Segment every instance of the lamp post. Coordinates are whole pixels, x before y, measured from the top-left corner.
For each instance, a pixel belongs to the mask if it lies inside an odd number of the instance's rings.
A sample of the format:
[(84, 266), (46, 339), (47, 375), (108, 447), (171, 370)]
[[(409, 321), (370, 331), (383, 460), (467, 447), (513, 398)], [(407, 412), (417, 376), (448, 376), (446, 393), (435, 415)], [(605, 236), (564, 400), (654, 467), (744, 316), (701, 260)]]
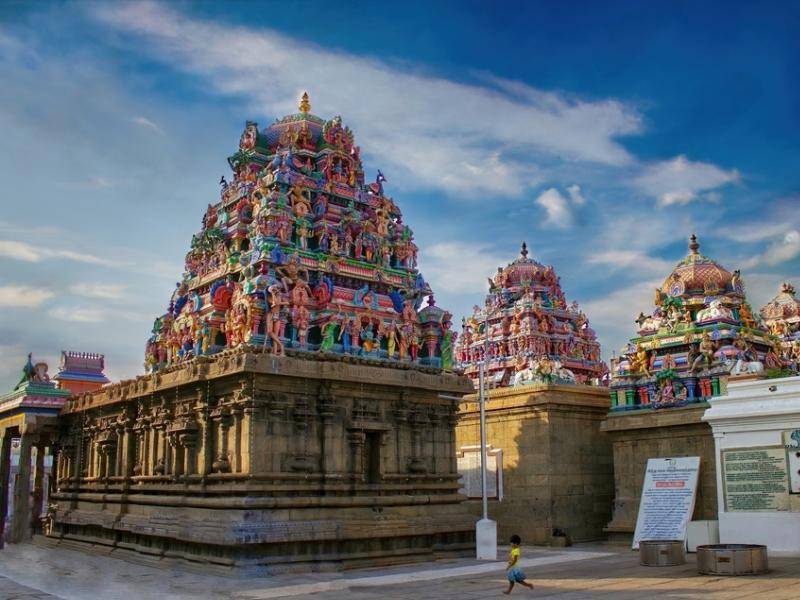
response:
[(487, 464), (487, 450), (485, 412), (486, 390), (486, 368), (489, 358), (489, 309), (487, 301), (485, 308), (484, 331), (484, 355), (483, 360), (479, 365), (479, 400), (480, 422), (480, 434), (482, 505), (482, 517), (476, 524), (476, 559), (481, 560), (497, 560), (497, 523), (489, 518), (488, 513)]

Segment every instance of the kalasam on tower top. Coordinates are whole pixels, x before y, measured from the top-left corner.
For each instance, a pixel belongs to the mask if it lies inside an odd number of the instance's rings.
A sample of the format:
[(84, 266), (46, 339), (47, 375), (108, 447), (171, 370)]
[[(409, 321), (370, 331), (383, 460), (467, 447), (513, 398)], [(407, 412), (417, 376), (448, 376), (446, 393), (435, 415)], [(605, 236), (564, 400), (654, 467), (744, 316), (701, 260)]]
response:
[(454, 338), (449, 313), (436, 306), (430, 288), (416, 268), (417, 247), (396, 203), (384, 193), (382, 173), (367, 184), (353, 132), (337, 117), (326, 121), (310, 113), (309, 97), (304, 94), (298, 111), (263, 129), (248, 121), (236, 153), (229, 158), (233, 180), (222, 179), (221, 200), (207, 206), (200, 230), (192, 239), (183, 276), (146, 344), (146, 375), (72, 398), (63, 412), (56, 494), (48, 519), (48, 535), (148, 554), (272, 572), (289, 568), (324, 568), (363, 564), (376, 565), (469, 551), (474, 545), (473, 521), (463, 508), (455, 462), (454, 432), (458, 397), (472, 390), (468, 378), (451, 373)]

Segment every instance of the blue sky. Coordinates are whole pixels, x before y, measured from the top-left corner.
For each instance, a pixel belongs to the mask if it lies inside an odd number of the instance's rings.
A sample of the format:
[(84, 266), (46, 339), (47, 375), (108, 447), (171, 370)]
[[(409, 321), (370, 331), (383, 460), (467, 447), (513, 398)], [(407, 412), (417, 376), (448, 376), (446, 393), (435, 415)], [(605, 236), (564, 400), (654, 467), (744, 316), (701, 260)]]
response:
[(460, 317), (483, 298), (486, 277), (515, 257), (523, 239), (536, 259), (555, 266), (569, 299), (581, 302), (609, 357), (633, 333), (633, 317), (649, 309), (653, 290), (685, 253), (687, 235), (697, 232), (704, 252), (730, 269), (741, 268), (751, 301), (757, 308), (775, 294), (782, 279), (800, 284), (800, 42), (800, 5), (793, 3), (535, 3), (443, 2), (107, 3), (6, 3), (0, 4), (0, 206), (0, 385), (10, 387), (28, 350), (55, 363), (60, 349), (104, 352), (112, 378), (141, 374), (143, 346), (154, 316), (162, 312), (206, 205), (218, 196), (217, 182), (248, 118), (263, 126), (295, 109), (300, 92), (309, 90), (314, 113), (327, 118), (339, 114), (354, 129), (369, 174), (380, 167), (420, 246), (421, 269), (436, 292), (438, 303)]

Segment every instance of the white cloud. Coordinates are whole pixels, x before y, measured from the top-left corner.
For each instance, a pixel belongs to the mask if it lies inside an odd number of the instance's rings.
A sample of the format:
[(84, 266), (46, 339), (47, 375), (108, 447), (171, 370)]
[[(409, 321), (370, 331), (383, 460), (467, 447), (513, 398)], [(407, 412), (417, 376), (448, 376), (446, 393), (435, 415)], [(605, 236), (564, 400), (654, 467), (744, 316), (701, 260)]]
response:
[(791, 260), (800, 255), (800, 232), (796, 230), (791, 230), (784, 235), (783, 239), (770, 245), (762, 256), (762, 263), (772, 266)]
[(89, 15), (119, 32), (143, 36), (153, 57), (178, 69), (202, 76), (215, 91), (249, 99), (255, 110), (268, 113), (296, 111), (297, 98), (305, 88), (310, 92), (314, 113), (330, 116), (346, 108), (346, 121), (354, 128), (369, 160), (384, 164), (392, 182), (399, 180), (406, 185), (441, 189), (460, 197), (474, 197), (483, 193), (518, 195), (539, 182), (536, 156), (609, 165), (629, 165), (633, 159), (617, 138), (642, 132), (642, 120), (636, 109), (618, 100), (586, 101), (535, 89), (522, 83), (487, 77), (480, 83), (469, 84), (425, 74), (420, 69), (406, 68), (335, 50), (330, 50), (266, 29), (233, 26), (193, 18), (160, 3), (87, 4)]
[(584, 205), (586, 201), (583, 195), (582, 196), (582, 191), (579, 185), (575, 184), (567, 187), (566, 190), (569, 194), (570, 198), (574, 204), (580, 206)]
[(40, 262), (47, 259), (64, 259), (84, 263), (108, 266), (116, 266), (116, 262), (87, 253), (78, 252), (70, 250), (58, 249), (36, 246), (23, 242), (7, 240), (0, 240), (0, 256), (5, 256), (14, 259), (29, 262)]
[(586, 260), (587, 264), (596, 264), (608, 266), (613, 270), (628, 270), (635, 269), (641, 272), (647, 272), (653, 275), (666, 275), (674, 264), (666, 260), (650, 256), (644, 252), (636, 250), (609, 250), (590, 254)]
[(794, 229), (785, 233), (780, 239), (773, 242), (762, 253), (742, 262), (743, 268), (752, 268), (760, 265), (769, 266), (775, 266), (789, 261), (800, 255), (800, 231)]
[(74, 284), (70, 287), (70, 291), (74, 294), (91, 298), (108, 299), (119, 299), (124, 297), (126, 286), (117, 284), (89, 283)]
[(45, 289), (22, 285), (9, 285), (0, 287), (0, 307), (13, 308), (34, 308), (39, 306), (47, 300), (53, 297), (53, 292)]
[(161, 127), (151, 120), (142, 116), (138, 116), (131, 119), (134, 123), (149, 129), (163, 136), (164, 132)]
[(633, 181), (634, 186), (643, 192), (657, 199), (660, 205), (665, 206), (677, 204), (682, 205), (698, 200), (719, 202), (720, 196), (716, 189), (741, 180), (738, 170), (725, 170), (711, 163), (690, 161), (686, 156), (680, 155), (673, 159), (652, 163), (644, 167), (641, 173)]
[(49, 316), (62, 321), (85, 323), (92, 322), (100, 322), (105, 320), (105, 316), (100, 312), (90, 308), (80, 307), (73, 308), (57, 307), (48, 311)]
[(82, 181), (71, 181), (60, 184), (65, 188), (76, 190), (100, 190), (115, 187), (116, 184), (108, 179), (103, 177), (96, 176)]
[(140, 323), (148, 323), (152, 318), (133, 311), (113, 309), (101, 306), (89, 306), (56, 307), (48, 311), (48, 315), (56, 319), (69, 322), (87, 323), (108, 322), (115, 321), (119, 319)]
[(652, 313), (654, 289), (661, 286), (661, 280), (653, 279), (614, 290), (602, 297), (583, 303), (583, 309), (591, 324), (603, 341), (603, 349), (606, 356), (610, 356), (612, 351), (618, 352), (636, 332), (636, 327), (634, 321), (640, 312)]
[(567, 199), (555, 188), (549, 188), (543, 192), (536, 198), (535, 203), (544, 208), (547, 216), (545, 223), (560, 228), (566, 228), (572, 225), (573, 221), (572, 213)]
[(744, 223), (736, 225), (731, 225), (720, 230), (720, 234), (729, 239), (747, 243), (752, 242), (758, 242), (779, 236), (785, 235), (792, 227), (792, 223), (784, 221), (774, 222), (752, 222), (748, 221)]
[(487, 291), (487, 277), (493, 276), (499, 266), (505, 266), (508, 262), (508, 256), (504, 257), (495, 252), (486, 244), (467, 243), (458, 241), (450, 241), (437, 243), (425, 248), (424, 252), (420, 257), (420, 269), (425, 275), (434, 291), (453, 294), (483, 293)]

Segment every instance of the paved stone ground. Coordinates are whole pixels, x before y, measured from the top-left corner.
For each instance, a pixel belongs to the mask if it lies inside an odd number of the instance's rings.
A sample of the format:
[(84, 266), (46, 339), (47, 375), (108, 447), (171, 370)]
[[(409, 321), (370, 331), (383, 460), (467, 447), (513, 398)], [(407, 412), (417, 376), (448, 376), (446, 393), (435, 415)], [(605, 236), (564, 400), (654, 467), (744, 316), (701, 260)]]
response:
[[(445, 561), (412, 566), (361, 570), (336, 573), (263, 577), (229, 577), (204, 574), (196, 569), (161, 568), (63, 548), (45, 548), (31, 544), (6, 546), (0, 553), (0, 599), (39, 600), (49, 599), (84, 600), (99, 598), (106, 600), (191, 599), (224, 598), (235, 600), (290, 598), (297, 600), (471, 600), (501, 598), (505, 586), (504, 563), (488, 563), (471, 560)], [(743, 598), (795, 599), (800, 588), (800, 558), (770, 558), (771, 573), (765, 576), (728, 578), (697, 575), (693, 554), (685, 566), (660, 568), (640, 567), (636, 553), (622, 547), (599, 544), (585, 544), (569, 549), (524, 548), (523, 566), (535, 588), (533, 592), (517, 587), (512, 596), (564, 600), (592, 598), (615, 600), (663, 598), (703, 598), (708, 600)]]

